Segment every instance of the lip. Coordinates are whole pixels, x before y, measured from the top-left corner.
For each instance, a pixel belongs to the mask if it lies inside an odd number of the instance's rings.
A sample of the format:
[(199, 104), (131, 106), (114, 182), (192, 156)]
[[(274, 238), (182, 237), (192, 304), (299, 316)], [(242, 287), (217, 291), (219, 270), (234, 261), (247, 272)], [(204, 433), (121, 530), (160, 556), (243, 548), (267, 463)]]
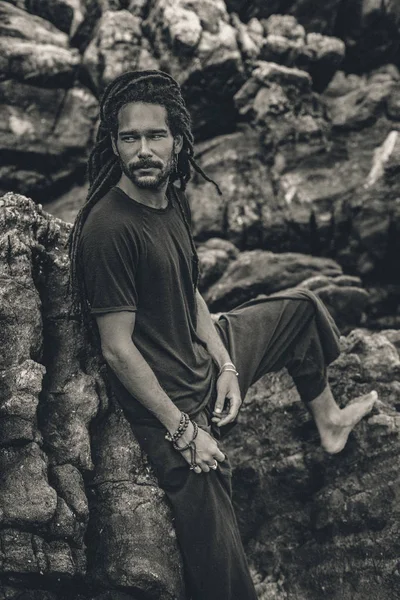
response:
[(136, 169), (139, 171), (147, 171), (157, 169), (160, 167), (151, 166), (153, 167), (140, 167)]

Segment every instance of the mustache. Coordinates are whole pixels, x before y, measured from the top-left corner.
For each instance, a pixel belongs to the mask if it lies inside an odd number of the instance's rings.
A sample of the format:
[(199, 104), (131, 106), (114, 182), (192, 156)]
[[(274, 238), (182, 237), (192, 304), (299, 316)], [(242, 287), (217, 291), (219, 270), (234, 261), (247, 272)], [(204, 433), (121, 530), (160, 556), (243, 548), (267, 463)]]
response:
[(131, 169), (136, 170), (148, 168), (162, 168), (163, 166), (164, 165), (159, 162), (158, 162), (150, 160), (147, 160), (134, 164), (131, 165)]

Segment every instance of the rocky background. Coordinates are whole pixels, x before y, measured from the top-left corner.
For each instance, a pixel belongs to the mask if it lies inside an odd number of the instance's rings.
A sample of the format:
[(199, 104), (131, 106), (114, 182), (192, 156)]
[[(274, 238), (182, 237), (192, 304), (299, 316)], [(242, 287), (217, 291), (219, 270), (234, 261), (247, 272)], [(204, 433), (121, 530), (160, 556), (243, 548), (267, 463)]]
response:
[(331, 369), (331, 384), (340, 403), (374, 388), (382, 400), (371, 417), (359, 426), (342, 454), (330, 458), (319, 449), (316, 432), (286, 373), (268, 376), (248, 392), (238, 426), (226, 442), (234, 463), (235, 502), (260, 600), (397, 600), (400, 596), (399, 500), (400, 490), (398, 475), (400, 388), (399, 172), (400, 168), (400, 3), (396, 0), (331, 0), (318, 4), (309, 0), (13, 0), (0, 2), (0, 129), (1, 133), (0, 204), (0, 600), (183, 600), (185, 596), (181, 564), (169, 510), (129, 427), (108, 393), (98, 357), (91, 355), (74, 319), (68, 319), (66, 240), (71, 222), (86, 196), (85, 166), (96, 128), (99, 94), (111, 79), (127, 69), (160, 68), (171, 73), (181, 84), (193, 117), (198, 162), (224, 191), (220, 198), (212, 185), (195, 176), (188, 190), (202, 270), (200, 286), (212, 312), (219, 313), (257, 295), (302, 285), (319, 293), (343, 331), (343, 353)]

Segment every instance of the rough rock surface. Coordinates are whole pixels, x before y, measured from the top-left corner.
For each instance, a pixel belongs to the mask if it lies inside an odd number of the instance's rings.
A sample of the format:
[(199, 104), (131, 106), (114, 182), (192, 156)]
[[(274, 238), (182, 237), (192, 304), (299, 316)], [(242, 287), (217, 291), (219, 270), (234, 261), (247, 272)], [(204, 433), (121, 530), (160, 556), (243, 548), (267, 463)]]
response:
[(233, 96), (245, 80), (241, 53), (238, 45), (236, 29), (229, 23), (229, 18), (224, 1), (200, 0), (190, 3), (180, 0), (152, 0), (146, 21), (142, 25), (152, 45), (154, 54), (159, 61), (160, 68), (172, 74), (181, 84), (192, 114), (195, 133), (203, 137), (213, 135), (216, 130), (221, 133), (232, 128), (236, 119), (236, 111), (232, 100)]
[(0, 69), (1, 79), (13, 79), (35, 84), (71, 85), (76, 68), (80, 63), (80, 58), (78, 50), (69, 48), (68, 36), (60, 31), (45, 19), (32, 15), (2, 0), (0, 6)]
[[(21, 196), (9, 194), (0, 200), (1, 302), (0, 415), (1, 431), (7, 433), (0, 441), (0, 597), (9, 600), (131, 600), (145, 597), (151, 600), (184, 600), (181, 564), (168, 507), (121, 411), (107, 394), (98, 357), (90, 353), (73, 318), (68, 320), (66, 236), (70, 228)], [(241, 528), (260, 600), (320, 600), (323, 594), (334, 600), (395, 600), (399, 595), (398, 546), (399, 535), (398, 498), (400, 491), (398, 474), (400, 386), (400, 333), (394, 330), (379, 334), (357, 329), (342, 341), (343, 353), (330, 369), (330, 382), (340, 404), (375, 387), (382, 400), (370, 417), (357, 427), (340, 456), (326, 456), (318, 446), (317, 433), (287, 374), (283, 372), (267, 376), (250, 390), (240, 415), (241, 423), (224, 442), (234, 464), (234, 496)], [(317, 276), (304, 283), (316, 291), (332, 286), (357, 289), (358, 281), (341, 275), (337, 265), (327, 262), (329, 276)], [(225, 260), (235, 260), (236, 250), (223, 240), (209, 240), (200, 253), (223, 251)]]
[(96, 31), (83, 57), (83, 64), (88, 71), (96, 90), (102, 91), (107, 84), (122, 73), (126, 71), (140, 69), (155, 69), (159, 68), (158, 62), (150, 54), (147, 40), (142, 36), (141, 19), (125, 9), (118, 11), (105, 11), (97, 25)]
[(97, 102), (87, 88), (76, 86), (67, 90), (59, 88), (46, 88), (8, 80), (0, 83), (1, 148), (3, 159), (0, 169), (1, 191), (5, 192), (15, 189), (28, 193), (35, 198), (39, 198), (42, 190), (53, 190), (54, 194), (84, 174), (88, 153), (88, 144), (92, 142), (94, 125), (97, 117)]
[(307, 31), (317, 32), (341, 38), (347, 46), (345, 66), (351, 72), (363, 72), (386, 62), (398, 61), (398, 51), (399, 47), (398, 30), (400, 19), (400, 10), (397, 0), (329, 0), (317, 4), (312, 0), (274, 0), (266, 2), (262, 0), (227, 0), (228, 9), (239, 14), (245, 22), (254, 17), (263, 20), (275, 14), (293, 15)]
[(348, 337), (342, 339), (342, 354), (330, 369), (330, 382), (337, 399), (344, 405), (352, 398), (373, 389), (378, 391), (381, 401), (371, 416), (354, 430), (344, 451), (338, 455), (327, 456), (318, 445), (317, 433), (288, 376), (283, 373), (268, 375), (253, 386), (246, 398), (240, 417), (240, 424), (225, 443), (235, 465), (234, 474), (235, 502), (243, 536), (247, 541), (260, 599), (297, 600), (346, 599), (396, 599), (400, 594), (399, 551), (399, 501), (400, 483), (397, 462), (400, 427), (399, 406), (399, 331), (371, 334), (362, 330), (354, 330)]
[[(66, 589), (73, 588), (71, 600), (80, 589), (85, 596), (88, 582), (93, 590), (104, 587), (114, 589), (126, 587), (155, 600), (183, 599), (183, 585), (181, 565), (168, 507), (151, 474), (128, 425), (107, 395), (99, 359), (90, 353), (73, 318), (68, 318), (69, 309), (67, 292), (68, 264), (65, 247), (69, 226), (47, 214), (30, 200), (9, 193), (0, 200), (1, 301), (0, 418), (1, 422), (0, 457), (0, 581), (9, 580), (20, 589), (56, 588), (59, 581)], [(3, 588), (1, 594), (8, 599), (14, 596)]]
[(285, 145), (295, 146), (297, 161), (301, 155), (300, 145), (307, 146), (308, 152), (322, 150), (326, 147), (325, 136), (329, 130), (329, 126), (324, 117), (324, 109), (311, 87), (312, 81), (310, 75), (301, 69), (285, 67), (274, 62), (259, 61), (244, 85), (235, 95), (235, 102), (241, 116), (259, 128), (264, 145), (268, 148), (272, 146), (275, 154), (280, 150), (286, 153)]
[(332, 260), (291, 253), (276, 254), (266, 251), (255, 250), (241, 253), (235, 260), (231, 260), (222, 277), (203, 293), (211, 310), (218, 312), (230, 309), (261, 294), (269, 294), (283, 292), (289, 288), (300, 287), (312, 290), (324, 301), (342, 331), (348, 331), (366, 320), (365, 312), (369, 298), (367, 291), (363, 289), (359, 278), (343, 275), (340, 266)]

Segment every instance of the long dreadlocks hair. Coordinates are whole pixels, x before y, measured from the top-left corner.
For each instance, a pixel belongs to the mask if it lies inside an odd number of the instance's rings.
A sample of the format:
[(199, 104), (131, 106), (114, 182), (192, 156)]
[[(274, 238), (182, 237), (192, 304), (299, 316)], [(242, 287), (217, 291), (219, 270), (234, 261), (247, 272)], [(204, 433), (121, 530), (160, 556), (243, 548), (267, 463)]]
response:
[[(98, 342), (98, 334), (90, 314), (90, 307), (86, 293), (82, 269), (79, 258), (78, 247), (83, 226), (92, 208), (120, 179), (122, 172), (119, 160), (112, 149), (112, 139), (117, 139), (118, 129), (118, 113), (125, 104), (132, 102), (143, 102), (164, 106), (167, 113), (167, 123), (173, 136), (181, 135), (183, 139), (183, 146), (177, 158), (175, 171), (170, 176), (169, 182), (179, 180), (181, 190), (185, 190), (187, 182), (191, 179), (191, 167), (205, 179), (215, 185), (219, 194), (222, 192), (215, 182), (207, 176), (194, 159), (193, 136), (191, 129), (191, 119), (182, 96), (179, 84), (169, 74), (156, 70), (126, 72), (118, 77), (106, 87), (100, 105), (100, 122), (94, 147), (89, 157), (88, 166), (89, 189), (86, 201), (77, 216), (68, 241), (70, 264), (69, 290), (72, 296), (71, 313), (74, 319), (78, 318), (91, 339)], [(194, 259), (194, 289), (197, 285), (199, 270), (197, 253), (186, 215), (178, 194), (173, 194), (180, 208), (189, 236)]]

